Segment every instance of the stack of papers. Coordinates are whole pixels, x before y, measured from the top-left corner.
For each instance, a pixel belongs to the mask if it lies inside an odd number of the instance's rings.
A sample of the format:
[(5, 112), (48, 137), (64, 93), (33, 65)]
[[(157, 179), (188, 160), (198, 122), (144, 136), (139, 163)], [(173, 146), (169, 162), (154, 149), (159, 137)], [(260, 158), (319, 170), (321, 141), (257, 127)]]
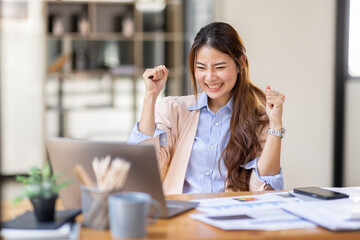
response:
[(194, 200), (200, 203), (197, 209), (204, 212), (190, 215), (193, 218), (224, 230), (276, 230), (300, 228), (310, 228), (320, 226), (333, 231), (354, 230), (360, 230), (360, 188), (328, 188), (328, 189), (348, 194), (350, 197), (346, 199), (332, 200), (322, 200), (311, 198), (296, 197), (292, 194), (286, 193), (268, 193), (260, 195), (255, 195), (232, 197), (210, 199)]
[(1, 230), (1, 235), (4, 240), (41, 240), (41, 239), (46, 240), (56, 239), (59, 240), (63, 239), (74, 240), (78, 239), (78, 235), (80, 230), (80, 223), (67, 223), (56, 229), (16, 229), (6, 228)]
[(195, 214), (189, 215), (193, 218), (224, 230), (276, 230), (300, 228), (309, 228), (316, 227), (316, 225), (297, 216), (289, 213), (283, 210), (282, 207), (287, 204), (295, 204), (301, 201), (287, 193), (269, 193), (267, 194), (220, 198), (199, 200), (200, 203), (197, 209), (206, 213), (204, 214)]
[(34, 215), (34, 212), (28, 211), (21, 215), (9, 221), (2, 222), (1, 236), (6, 240), (17, 240), (38, 239), (36, 240), (45, 239), (49, 240), (52, 239), (77, 239), (78, 237), (80, 227), (78, 223), (74, 223), (74, 218), (81, 212), (80, 209), (74, 209), (72, 210), (56, 211), (55, 218), (54, 222), (37, 222)]
[(333, 231), (354, 230), (360, 230), (360, 204), (352, 202), (350, 199), (346, 199), (342, 200), (324, 201), (308, 202), (304, 202), (296, 204), (290, 204), (282, 207), (283, 209), (293, 214), (303, 218), (316, 224), (323, 227)]
[(224, 230), (279, 230), (288, 229), (305, 228), (309, 228), (316, 227), (316, 225), (310, 222), (302, 220), (302, 219), (294, 215), (290, 214), (286, 212), (281, 209), (272, 209), (260, 210), (260, 209), (253, 211), (248, 211), (240, 213), (234, 214), (194, 214), (190, 217)]

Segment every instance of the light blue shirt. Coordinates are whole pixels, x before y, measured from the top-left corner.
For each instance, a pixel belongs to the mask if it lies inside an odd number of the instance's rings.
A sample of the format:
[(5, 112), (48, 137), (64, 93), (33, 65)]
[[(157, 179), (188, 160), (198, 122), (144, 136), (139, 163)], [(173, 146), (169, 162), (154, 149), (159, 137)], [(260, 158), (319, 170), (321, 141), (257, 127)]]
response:
[[(198, 126), (185, 177), (183, 193), (197, 193), (220, 192), (224, 192), (225, 188), (225, 181), (227, 170), (221, 158), (219, 172), (219, 160), (222, 152), (225, 148), (229, 140), (230, 134), (230, 121), (233, 103), (232, 99), (224, 106), (215, 113), (210, 110), (206, 93), (203, 92), (199, 97), (197, 103), (188, 108), (189, 111), (200, 110)], [(277, 190), (284, 189), (282, 170), (279, 174), (272, 176), (258, 176), (257, 163), (259, 157), (245, 164), (245, 169), (254, 169), (255, 176), (263, 182)], [(128, 143), (136, 144), (156, 136), (160, 135), (160, 146), (167, 146), (167, 133), (157, 128), (153, 136), (148, 136), (140, 132), (138, 127), (138, 123), (136, 123), (129, 137)]]
[(230, 135), (230, 121), (232, 109), (232, 99), (224, 106), (215, 113), (209, 108), (206, 93), (203, 92), (199, 97), (197, 103), (188, 108), (189, 111), (200, 110), (199, 121), (197, 130), (185, 177), (183, 193), (224, 192), (225, 188), (225, 181), (227, 170), (222, 160), (220, 162), (220, 170), (219, 167), (219, 160), (222, 152), (228, 143)]

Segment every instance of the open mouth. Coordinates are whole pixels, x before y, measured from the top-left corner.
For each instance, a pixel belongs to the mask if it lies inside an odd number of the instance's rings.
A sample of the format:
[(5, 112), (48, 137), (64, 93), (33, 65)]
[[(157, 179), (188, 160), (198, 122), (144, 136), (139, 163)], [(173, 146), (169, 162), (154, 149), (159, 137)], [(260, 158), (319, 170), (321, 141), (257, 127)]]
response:
[(224, 83), (221, 83), (217, 84), (206, 84), (209, 89), (212, 90), (216, 90), (220, 89), (223, 84)]

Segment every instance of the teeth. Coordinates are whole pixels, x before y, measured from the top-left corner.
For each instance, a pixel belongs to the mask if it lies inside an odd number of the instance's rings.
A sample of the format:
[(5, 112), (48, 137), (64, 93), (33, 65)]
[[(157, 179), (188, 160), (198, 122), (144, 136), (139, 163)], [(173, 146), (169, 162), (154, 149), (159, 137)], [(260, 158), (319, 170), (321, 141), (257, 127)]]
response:
[(210, 85), (208, 83), (208, 87), (212, 89), (216, 89), (220, 87), (222, 84)]

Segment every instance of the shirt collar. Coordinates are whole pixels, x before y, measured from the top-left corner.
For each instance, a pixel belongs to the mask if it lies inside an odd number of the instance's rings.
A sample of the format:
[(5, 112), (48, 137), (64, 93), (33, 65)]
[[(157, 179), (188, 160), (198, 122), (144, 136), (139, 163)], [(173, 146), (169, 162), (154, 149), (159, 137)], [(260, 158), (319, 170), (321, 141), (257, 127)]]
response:
[(187, 110), (191, 111), (194, 110), (198, 110), (204, 107), (208, 107), (207, 100), (207, 94), (204, 92), (203, 91), (197, 99), (196, 103), (189, 107)]
[(233, 95), (227, 103), (226, 105), (232, 112), (233, 107)]
[[(204, 92), (203, 91), (199, 97), (198, 96), (197, 102), (188, 108), (187, 110), (191, 111), (194, 110), (198, 110), (204, 107), (207, 107), (205, 108), (209, 109), (208, 104), (208, 98), (206, 93)], [(233, 98), (232, 96), (226, 105), (232, 112), (233, 104)]]

